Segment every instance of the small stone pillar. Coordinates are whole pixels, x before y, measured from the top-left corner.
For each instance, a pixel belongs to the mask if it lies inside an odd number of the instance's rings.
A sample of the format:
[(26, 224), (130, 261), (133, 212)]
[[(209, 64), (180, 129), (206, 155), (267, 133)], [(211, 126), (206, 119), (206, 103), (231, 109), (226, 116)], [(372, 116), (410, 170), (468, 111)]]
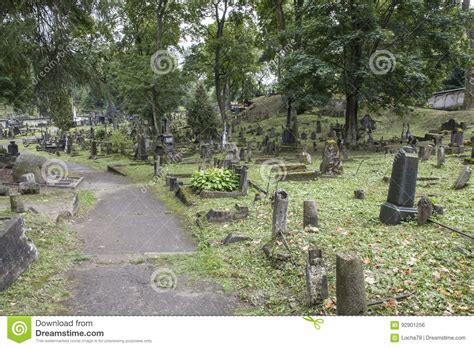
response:
[(440, 168), (442, 167), (445, 161), (445, 148), (441, 146), (440, 146), (437, 151), (437, 167)]
[(306, 200), (305, 202), (304, 200), (303, 223), (303, 227), (310, 226), (318, 227), (318, 220), (317, 205), (315, 201), (313, 200)]
[(367, 308), (365, 292), (365, 283), (361, 259), (354, 253), (340, 253), (336, 255), (336, 287), (337, 309), (337, 315), (365, 315), (367, 312)]
[(272, 234), (272, 236), (276, 236), (280, 233), (286, 233), (287, 223), (288, 197), (287, 191), (282, 190), (276, 190), (275, 195), (273, 206)]
[(366, 198), (366, 195), (364, 190), (360, 189), (354, 191), (354, 198), (356, 199), (360, 199), (362, 200)]
[(161, 160), (161, 158), (160, 156), (156, 156), (156, 158), (154, 162), (154, 176), (160, 177), (162, 173), (162, 168), (160, 164)]
[(16, 213), (23, 213), (25, 212), (25, 208), (24, 203), (20, 194), (11, 194), (10, 196), (11, 212)]
[(313, 249), (308, 251), (308, 258), (306, 268), (306, 279), (307, 289), (309, 297), (309, 302), (310, 306), (321, 304), (329, 295), (328, 286), (327, 274), (324, 265), (322, 257), (322, 251), (319, 249)]
[(431, 201), (428, 197), (424, 196), (418, 201), (417, 208), (417, 220), (419, 225), (423, 225), (427, 223), (428, 223), (428, 219), (431, 217), (433, 209), (433, 205)]
[(177, 178), (175, 177), (169, 177), (169, 182), (170, 188), (169, 186), (170, 191), (174, 191), (176, 189), (177, 183)]
[(242, 166), (240, 172), (240, 181), (239, 183), (240, 191), (246, 195), (247, 195), (248, 189), (248, 167), (246, 166)]
[(93, 157), (97, 156), (97, 142), (94, 140), (92, 140), (91, 145), (91, 156)]

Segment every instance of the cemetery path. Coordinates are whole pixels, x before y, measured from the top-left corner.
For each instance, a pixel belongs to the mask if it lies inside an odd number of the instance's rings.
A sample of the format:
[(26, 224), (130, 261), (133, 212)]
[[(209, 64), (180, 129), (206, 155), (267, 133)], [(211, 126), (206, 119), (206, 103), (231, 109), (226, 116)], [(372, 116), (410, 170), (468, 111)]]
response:
[[(67, 304), (73, 314), (78, 315), (228, 315), (232, 314), (236, 298), (226, 293), (217, 285), (205, 280), (195, 281), (184, 275), (176, 276), (171, 268), (156, 267), (151, 258), (162, 253), (186, 253), (195, 251), (195, 246), (190, 236), (183, 229), (175, 215), (167, 213), (165, 206), (150, 193), (133, 184), (126, 178), (116, 175), (97, 171), (81, 165), (68, 163), (69, 170), (84, 177), (80, 189), (93, 190), (98, 200), (96, 205), (85, 218), (73, 223), (73, 227), (84, 242), (84, 252), (89, 258), (68, 272), (73, 285), (72, 296)], [(153, 280), (160, 281), (161, 287), (154, 286)]]

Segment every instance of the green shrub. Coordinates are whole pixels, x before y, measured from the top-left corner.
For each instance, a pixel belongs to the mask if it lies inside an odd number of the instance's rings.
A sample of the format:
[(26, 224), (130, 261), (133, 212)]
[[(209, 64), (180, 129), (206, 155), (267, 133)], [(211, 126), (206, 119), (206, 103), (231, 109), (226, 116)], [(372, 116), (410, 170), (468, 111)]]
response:
[(97, 128), (95, 134), (95, 138), (100, 141), (104, 140), (106, 136), (106, 132), (104, 128)]
[(128, 150), (132, 148), (133, 144), (131, 140), (127, 138), (128, 137), (119, 130), (115, 129), (108, 138), (108, 141), (112, 144), (113, 150), (113, 151), (118, 152), (125, 154)]
[(239, 185), (238, 175), (227, 169), (217, 168), (212, 168), (204, 171), (197, 172), (193, 174), (191, 181), (191, 187), (198, 191), (225, 191), (229, 192), (238, 190)]

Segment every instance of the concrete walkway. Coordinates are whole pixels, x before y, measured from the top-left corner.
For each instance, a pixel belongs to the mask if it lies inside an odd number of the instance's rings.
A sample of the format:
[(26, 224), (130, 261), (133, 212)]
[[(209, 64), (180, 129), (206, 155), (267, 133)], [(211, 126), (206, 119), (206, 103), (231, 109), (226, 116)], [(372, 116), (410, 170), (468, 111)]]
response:
[[(69, 171), (85, 177), (79, 189), (93, 190), (98, 199), (97, 204), (83, 220), (74, 223), (72, 227), (77, 231), (78, 237), (84, 241), (84, 252), (91, 260), (83, 262), (68, 272), (73, 284), (72, 296), (68, 304), (73, 315), (231, 315), (236, 301), (233, 295), (224, 293), (220, 287), (206, 280), (192, 281), (185, 276), (175, 277), (172, 267), (158, 269), (149, 261), (142, 262), (145, 258), (162, 253), (186, 253), (195, 251), (195, 246), (189, 232), (184, 230), (175, 216), (167, 212), (163, 203), (159, 201), (148, 191), (133, 184), (126, 178), (112, 174), (97, 171), (75, 164), (69, 164)], [(152, 278), (163, 280), (162, 286), (157, 288), (152, 286)], [(170, 281), (175, 288), (166, 291), (162, 291)]]

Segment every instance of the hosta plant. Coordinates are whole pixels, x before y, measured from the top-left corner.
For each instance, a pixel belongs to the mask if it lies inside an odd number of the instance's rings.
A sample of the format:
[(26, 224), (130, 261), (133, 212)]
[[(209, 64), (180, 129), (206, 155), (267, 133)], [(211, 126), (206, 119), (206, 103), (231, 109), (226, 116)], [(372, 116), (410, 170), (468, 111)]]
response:
[(198, 192), (203, 191), (228, 191), (226, 192), (235, 191), (238, 189), (239, 183), (238, 176), (230, 170), (221, 168), (211, 168), (206, 170), (197, 172), (193, 174), (191, 181), (191, 187)]

